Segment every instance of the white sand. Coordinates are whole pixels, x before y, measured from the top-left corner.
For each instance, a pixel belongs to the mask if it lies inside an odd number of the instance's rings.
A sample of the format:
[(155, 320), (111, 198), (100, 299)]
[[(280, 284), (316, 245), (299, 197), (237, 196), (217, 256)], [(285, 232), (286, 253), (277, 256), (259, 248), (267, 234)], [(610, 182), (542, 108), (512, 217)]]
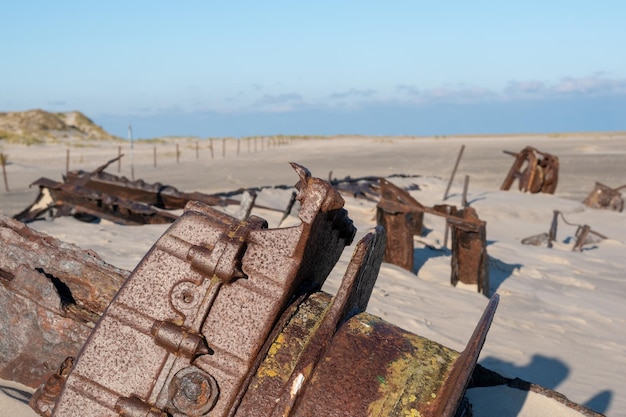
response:
[[(224, 158), (220, 141), (214, 140), (214, 160), (208, 148), (209, 141), (200, 141), (200, 159), (196, 159), (195, 142), (180, 140), (180, 163), (176, 163), (174, 142), (136, 145), (134, 150), (135, 178), (171, 184), (185, 191), (216, 192), (261, 185), (294, 184), (298, 178), (286, 163), (293, 160), (309, 168), (315, 177), (327, 178), (332, 169), (334, 177), (385, 176), (396, 173), (422, 175), (413, 179), (391, 179), (398, 185), (418, 184), (421, 190), (410, 193), (425, 206), (440, 203), (460, 145), (467, 146), (447, 203), (460, 205), (463, 176), (471, 175), (468, 200), (487, 224), (488, 251), (490, 258), (491, 287), (501, 293), (501, 302), (479, 362), (508, 377), (518, 377), (559, 391), (574, 401), (611, 416), (626, 416), (626, 280), (626, 214), (590, 209), (580, 203), (598, 181), (614, 187), (626, 184), (626, 134), (580, 134), (543, 136), (439, 138), (355, 138), (298, 140), (270, 149), (258, 139), (256, 153), (252, 142), (242, 141), (238, 157), (234, 140), (228, 141)], [(450, 252), (432, 249), (442, 247), (443, 220), (426, 215), (427, 235), (416, 239), (418, 276), (389, 264), (383, 264), (368, 310), (399, 326), (461, 351), (488, 300), (471, 288), (450, 287)], [(167, 226), (122, 227), (105, 222), (96, 225), (65, 218), (32, 224), (34, 228), (95, 251), (116, 266), (132, 269)], [(28, 189), (28, 184), (43, 175), (58, 181), (65, 168), (66, 145), (19, 146), (5, 145), (1, 151), (9, 155), (8, 175), (11, 192), (5, 193), (0, 182), (0, 212), (11, 216), (33, 201), (37, 190)], [(498, 190), (513, 160), (501, 150), (519, 151), (528, 144), (559, 156), (561, 165), (559, 186), (556, 195), (532, 195)], [(469, 396), (482, 408), (489, 397), (493, 414), (475, 415), (569, 416), (558, 404), (535, 394), (522, 396), (510, 389), (489, 395), (474, 389)], [(520, 239), (549, 230), (553, 210), (561, 210), (569, 222), (587, 225), (610, 238), (586, 247), (582, 253), (571, 252), (576, 228), (560, 223), (555, 248), (524, 246)], [(108, 143), (90, 147), (71, 147), (70, 168), (91, 170), (117, 154), (117, 144)], [(346, 197), (346, 206), (362, 237), (375, 223), (375, 204)], [(260, 195), (258, 203), (284, 209), (290, 196), (290, 190), (269, 190)], [(348, 247), (324, 289), (334, 293), (353, 249)], [(265, 218), (275, 228), (282, 214), (258, 209), (253, 213)], [(24, 405), (2, 390), (0, 408)], [(130, 176), (130, 157), (128, 145), (124, 144), (126, 156), (120, 174)], [(0, 414), (22, 416), (33, 415), (25, 405), (19, 411)], [(158, 147), (158, 168), (152, 167), (153, 147)], [(514, 402), (513, 411), (496, 411)], [(108, 171), (118, 173), (116, 163)]]

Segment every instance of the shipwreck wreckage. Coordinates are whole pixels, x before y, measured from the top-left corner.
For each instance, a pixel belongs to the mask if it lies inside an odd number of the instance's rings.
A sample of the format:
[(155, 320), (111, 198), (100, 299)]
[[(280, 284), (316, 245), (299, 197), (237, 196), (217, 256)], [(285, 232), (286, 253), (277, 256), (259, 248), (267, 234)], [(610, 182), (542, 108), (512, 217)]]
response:
[[(296, 186), (300, 205), (298, 226), (272, 230), (261, 217), (249, 216), (242, 220), (209, 207), (216, 200), (185, 202), (185, 209), (130, 275), (104, 263), (94, 253), (71, 249), (8, 218), (1, 226), (16, 233), (3, 233), (6, 245), (12, 243), (32, 254), (28, 261), (21, 261), (19, 252), (12, 265), (0, 264), (0, 287), (5, 310), (19, 313), (20, 309), (34, 307), (39, 317), (30, 317), (39, 326), (32, 336), (41, 338), (35, 348), (28, 336), (12, 345), (14, 357), (0, 375), (35, 385), (48, 377), (31, 399), (31, 405), (42, 416), (471, 416), (471, 407), (462, 399), (467, 385), (482, 377), (514, 386), (516, 381), (496, 376), (481, 367), (474, 368), (498, 303), (498, 295), (492, 297), (464, 351), (460, 353), (401, 329), (365, 312), (385, 251), (385, 227), (378, 226), (358, 243), (335, 297), (320, 291), (326, 278), (356, 231), (343, 205), (343, 200), (329, 182), (311, 176), (306, 168), (292, 164), (301, 179)], [(36, 362), (18, 370), (26, 358), (45, 357), (54, 349), (49, 346), (51, 337), (42, 337), (37, 332), (55, 334), (67, 350), (56, 353), (57, 372), (50, 372), (50, 364)], [(471, 217), (452, 220), (479, 236), (481, 222)], [(49, 261), (59, 254), (72, 261), (41, 264), (41, 253), (47, 249), (53, 254), (42, 259)], [(390, 211), (389, 203), (378, 211)], [(70, 353), (61, 361), (59, 353)], [(585, 409), (585, 415), (598, 415)]]

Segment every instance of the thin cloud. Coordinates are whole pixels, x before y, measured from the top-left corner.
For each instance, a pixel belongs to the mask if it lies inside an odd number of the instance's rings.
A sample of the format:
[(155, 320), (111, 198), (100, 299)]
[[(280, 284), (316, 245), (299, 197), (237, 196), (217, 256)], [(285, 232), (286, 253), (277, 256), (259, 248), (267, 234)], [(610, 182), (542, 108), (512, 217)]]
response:
[(335, 99), (360, 98), (371, 98), (377, 94), (376, 90), (369, 89), (365, 90), (351, 89), (346, 91), (333, 93), (329, 95), (330, 98)]
[(588, 77), (576, 78), (569, 77), (564, 79), (552, 87), (552, 89), (555, 93), (562, 94), (604, 95), (622, 94), (626, 93), (626, 79), (613, 79), (605, 77), (601, 75), (593, 75)]
[(508, 85), (505, 90), (505, 94), (511, 96), (532, 96), (545, 94), (546, 91), (548, 91), (548, 87), (543, 82), (537, 81), (525, 81), (523, 82), (511, 81)]
[(427, 89), (420, 89), (414, 86), (402, 84), (397, 86), (398, 90), (408, 95), (413, 100), (419, 103), (431, 103), (435, 102), (458, 103), (465, 103), (479, 101), (489, 100), (497, 98), (498, 94), (491, 90), (486, 88), (461, 85), (457, 86), (449, 86)]
[(67, 104), (67, 102), (62, 100), (55, 100), (53, 101), (49, 101), (47, 104), (50, 106), (58, 107), (62, 106), (66, 106)]
[(285, 94), (271, 95), (267, 94), (262, 96), (262, 97), (250, 105), (249, 107), (272, 112), (289, 111), (304, 104), (303, 96), (297, 93), (283, 93)]

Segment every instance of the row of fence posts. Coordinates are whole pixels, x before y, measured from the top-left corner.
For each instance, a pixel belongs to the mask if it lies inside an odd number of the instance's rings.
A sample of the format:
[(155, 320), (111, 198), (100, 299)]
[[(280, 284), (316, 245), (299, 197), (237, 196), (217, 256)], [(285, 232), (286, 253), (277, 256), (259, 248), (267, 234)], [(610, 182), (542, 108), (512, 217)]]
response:
[[(247, 152), (251, 153), (251, 142), (253, 142), (254, 148), (254, 152), (258, 152), (257, 139), (260, 139), (261, 144), (260, 147), (262, 152), (266, 146), (264, 137), (259, 138), (236, 139), (236, 155), (239, 156), (241, 151), (241, 143), (244, 139), (247, 143)], [(4, 153), (0, 153), (0, 163), (2, 170), (4, 186), (6, 192), (10, 191), (8, 181), (8, 177), (6, 169), (7, 157)], [(267, 145), (268, 150), (273, 146), (275, 147), (281, 144), (285, 144), (282, 139), (269, 138)], [(69, 147), (66, 151), (65, 172), (68, 173), (70, 169), (70, 161), (71, 153)], [(211, 154), (211, 159), (215, 159), (214, 144), (214, 140), (210, 139), (209, 147)], [(153, 146), (153, 167), (157, 168), (157, 147)], [(226, 158), (226, 141), (229, 139), (220, 139), (222, 142), (222, 158)], [(181, 153), (179, 144), (176, 142), (176, 163), (180, 163), (180, 159)], [(200, 143), (196, 140), (195, 149), (196, 159), (200, 159)], [(121, 157), (117, 165), (117, 172), (121, 173)], [(118, 146), (118, 157), (122, 156), (122, 146)], [(134, 181), (134, 167), (130, 167), (133, 173), (132, 178)], [(130, 165), (133, 165), (132, 160)]]

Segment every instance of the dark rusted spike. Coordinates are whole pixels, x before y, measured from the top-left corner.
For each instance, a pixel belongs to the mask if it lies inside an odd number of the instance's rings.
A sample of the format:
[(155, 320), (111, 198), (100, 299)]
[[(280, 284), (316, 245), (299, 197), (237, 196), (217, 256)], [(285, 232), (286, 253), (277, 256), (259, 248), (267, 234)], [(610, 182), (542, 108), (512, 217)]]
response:
[(561, 211), (555, 210), (553, 212), (553, 217), (550, 229), (548, 235), (548, 241), (547, 245), (549, 249), (553, 247), (553, 243), (556, 239), (557, 230), (558, 224), (558, 217)]
[(495, 294), (490, 300), (469, 341), (466, 347), (454, 364), (451, 372), (434, 401), (432, 412), (429, 416), (436, 417), (454, 417), (479, 356), (495, 314), (499, 300), (499, 295)]

